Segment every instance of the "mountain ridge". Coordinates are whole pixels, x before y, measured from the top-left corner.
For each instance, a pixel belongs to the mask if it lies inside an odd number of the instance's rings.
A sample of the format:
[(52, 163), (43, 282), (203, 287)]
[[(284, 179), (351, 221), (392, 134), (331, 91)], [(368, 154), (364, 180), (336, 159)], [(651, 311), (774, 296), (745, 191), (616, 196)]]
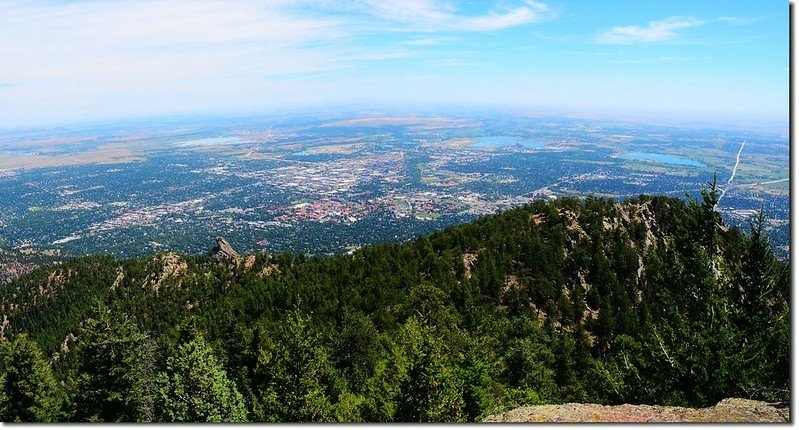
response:
[[(788, 267), (772, 255), (757, 218), (748, 234), (724, 225), (713, 208), (713, 184), (698, 202), (647, 195), (621, 202), (598, 198), (541, 201), (398, 244), (372, 244), (345, 255), (319, 257), (285, 254), (241, 255), (221, 236), (207, 255), (190, 256), (168, 253), (122, 260), (106, 256), (84, 257), (38, 270), (0, 288), (0, 312), (4, 317), (3, 342), (16, 342), (24, 332), (42, 349), (56, 378), (63, 383), (65, 404), (75, 405), (73, 384), (80, 384), (81, 369), (93, 344), (87, 324), (113, 315), (154, 350), (135, 356), (156, 357), (140, 365), (166, 377), (180, 369), (163, 367), (163, 360), (180, 354), (184, 346), (209, 348), (241, 397), (241, 406), (230, 406), (255, 421), (470, 421), (527, 404), (586, 402), (610, 404), (633, 403), (710, 406), (727, 397), (750, 397), (774, 401), (787, 397)], [(173, 420), (171, 399), (137, 393), (149, 409), (137, 411), (136, 420)], [(316, 395), (314, 408), (296, 416), (311, 398), (292, 398), (285, 385)], [(59, 420), (81, 420), (73, 406), (64, 406)], [(140, 383), (151, 391), (163, 386), (153, 374)]]

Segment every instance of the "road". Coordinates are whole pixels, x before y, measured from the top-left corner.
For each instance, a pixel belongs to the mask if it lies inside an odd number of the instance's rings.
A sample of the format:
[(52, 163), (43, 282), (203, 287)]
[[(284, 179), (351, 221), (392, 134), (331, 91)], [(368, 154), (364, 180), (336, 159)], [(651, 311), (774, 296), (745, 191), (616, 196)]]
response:
[(741, 145), (737, 154), (736, 158), (736, 162), (733, 168), (732, 173), (727, 183), (727, 187), (723, 188), (716, 204), (714, 207), (715, 211), (726, 193), (727, 190), (734, 179), (740, 162), (740, 157), (746, 143), (745, 139)]
[(740, 156), (744, 148), (746, 141), (743, 141), (739, 150), (736, 157), (736, 163), (732, 171), (731, 177), (729, 179), (727, 183), (728, 184), (732, 183), (737, 172), (737, 169), (739, 165), (740, 161)]

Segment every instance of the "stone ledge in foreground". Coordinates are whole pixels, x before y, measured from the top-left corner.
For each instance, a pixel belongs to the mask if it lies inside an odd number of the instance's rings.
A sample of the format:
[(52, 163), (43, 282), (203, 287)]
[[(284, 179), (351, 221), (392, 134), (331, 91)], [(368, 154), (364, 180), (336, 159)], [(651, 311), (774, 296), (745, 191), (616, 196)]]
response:
[(784, 423), (790, 420), (789, 408), (776, 407), (766, 402), (734, 398), (721, 400), (716, 406), (698, 409), (680, 407), (637, 405), (606, 406), (595, 404), (570, 403), (561, 405), (547, 405), (523, 407), (488, 417), (483, 422), (596, 422), (619, 423), (625, 422), (640, 423), (698, 422), (703, 423), (762, 422)]

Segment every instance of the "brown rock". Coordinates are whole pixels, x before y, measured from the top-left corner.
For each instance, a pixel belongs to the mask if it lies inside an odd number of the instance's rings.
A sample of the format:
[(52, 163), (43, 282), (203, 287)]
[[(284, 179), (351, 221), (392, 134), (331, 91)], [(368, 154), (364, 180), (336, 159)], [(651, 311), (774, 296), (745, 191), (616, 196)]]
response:
[(626, 422), (637, 423), (653, 422), (658, 423), (683, 422), (718, 423), (790, 422), (789, 408), (776, 406), (760, 401), (731, 398), (723, 400), (713, 407), (699, 409), (679, 407), (639, 405), (629, 405), (607, 406), (595, 404), (582, 404), (572, 403), (560, 405), (546, 405), (523, 407), (485, 418), (484, 422), (595, 422), (618, 423)]
[(212, 251), (212, 255), (215, 261), (220, 262), (226, 260), (238, 261), (239, 255), (233, 248), (227, 240), (222, 237), (218, 237), (216, 240), (216, 245)]

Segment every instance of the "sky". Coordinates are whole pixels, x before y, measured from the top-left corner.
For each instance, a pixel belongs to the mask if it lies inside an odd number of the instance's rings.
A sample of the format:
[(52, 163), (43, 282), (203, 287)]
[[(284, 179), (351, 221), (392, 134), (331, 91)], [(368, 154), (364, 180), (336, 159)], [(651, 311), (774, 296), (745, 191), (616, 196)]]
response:
[(462, 106), (614, 112), (645, 112), (717, 118), (761, 118), (788, 122), (788, 1), (773, 0), (566, 1), (562, 0), (193, 0), (96, 0), (70, 1), (2, 0), (0, 12), (0, 127), (10, 128), (165, 115), (250, 113), (335, 106), (357, 109), (362, 106)]

